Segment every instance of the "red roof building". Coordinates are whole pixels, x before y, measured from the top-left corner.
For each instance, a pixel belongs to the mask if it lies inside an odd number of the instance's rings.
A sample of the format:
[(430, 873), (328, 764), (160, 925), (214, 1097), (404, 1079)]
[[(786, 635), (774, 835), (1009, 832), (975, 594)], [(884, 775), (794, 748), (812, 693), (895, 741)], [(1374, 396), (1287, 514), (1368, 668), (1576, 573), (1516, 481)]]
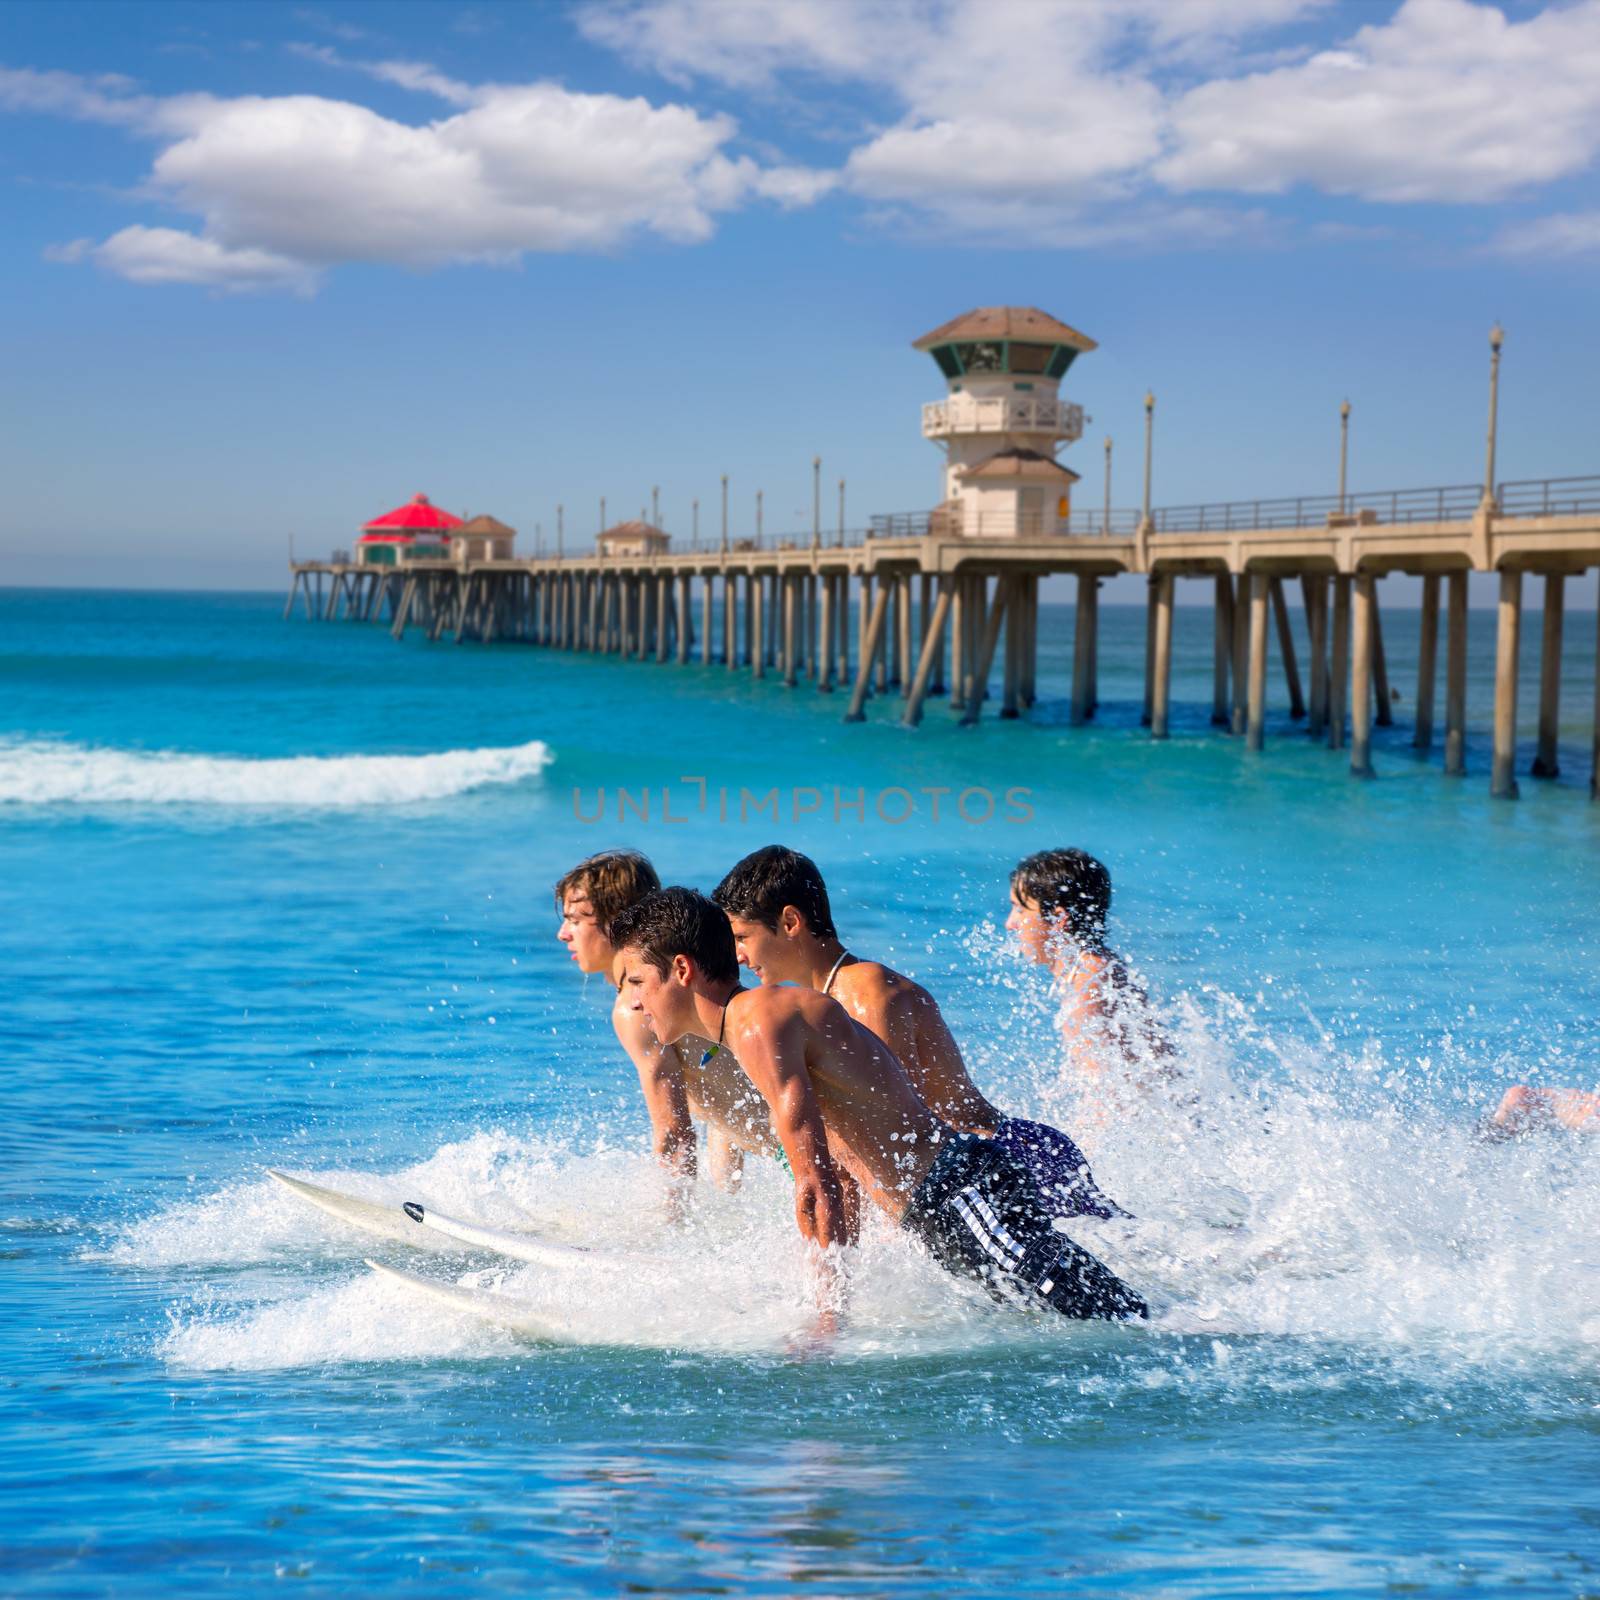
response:
[(366, 523), (357, 542), (357, 561), (368, 564), (393, 564), (399, 559), (448, 559), (450, 534), (462, 526), (462, 519), (433, 505), (427, 496), (419, 493), (408, 502)]

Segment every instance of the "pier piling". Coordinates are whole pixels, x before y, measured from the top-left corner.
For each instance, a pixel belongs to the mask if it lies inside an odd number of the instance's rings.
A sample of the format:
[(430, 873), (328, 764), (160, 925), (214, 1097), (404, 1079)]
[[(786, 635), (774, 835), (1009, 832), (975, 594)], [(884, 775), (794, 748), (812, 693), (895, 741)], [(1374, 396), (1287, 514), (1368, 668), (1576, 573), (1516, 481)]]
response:
[(882, 635), (888, 599), (887, 586), (879, 586), (873, 601), (859, 655), (858, 671), (845, 721), (857, 722), (864, 720), (864, 706), (869, 687), (869, 682)]
[(1213, 631), (1213, 703), (1211, 721), (1214, 726), (1227, 727), (1230, 722), (1231, 671), (1233, 624), (1233, 593), (1231, 576), (1223, 572), (1214, 578)]
[(1531, 776), (1554, 780), (1559, 774), (1558, 750), (1559, 710), (1565, 579), (1562, 574), (1552, 572), (1545, 575), (1541, 644), (1541, 668), (1537, 752), (1531, 768)]
[(1333, 631), (1329, 685), (1329, 718), (1326, 743), (1330, 749), (1339, 750), (1345, 746), (1346, 701), (1349, 697), (1351, 653), (1351, 577), (1340, 572), (1334, 578)]
[(1427, 752), (1432, 745), (1440, 596), (1440, 574), (1430, 573), (1423, 577), (1423, 584), (1418, 659), (1418, 675), (1414, 724), (1413, 745), (1419, 752)]
[(1595, 680), (1593, 730), (1592, 737), (1590, 797), (1592, 802), (1600, 803), (1600, 588), (1597, 588), (1597, 601), (1596, 608), (1597, 626), (1595, 656)]
[(1151, 701), (1151, 737), (1165, 740), (1169, 735), (1169, 719), (1175, 577), (1170, 571), (1163, 571), (1156, 580), (1155, 599), (1155, 628), (1152, 666), (1153, 678)]
[(1098, 581), (1092, 574), (1080, 573), (1076, 581), (1076, 606), (1074, 640), (1074, 660), (1070, 719), (1073, 725), (1082, 725), (1091, 715), (1091, 682), (1094, 645), (1094, 614), (1097, 604)]
[(1353, 635), (1351, 649), (1351, 673), (1350, 708), (1351, 718), (1350, 769), (1353, 776), (1372, 777), (1371, 742), (1374, 709), (1372, 684), (1375, 654), (1375, 576), (1367, 572), (1357, 572), (1354, 582)]
[(1237, 575), (1234, 595), (1232, 673), (1233, 688), (1230, 729), (1233, 734), (1242, 735), (1246, 732), (1248, 705), (1248, 674), (1250, 615), (1250, 577), (1246, 571)]
[(1268, 610), (1270, 580), (1266, 574), (1258, 572), (1251, 575), (1250, 587), (1249, 639), (1246, 733), (1247, 750), (1260, 753), (1264, 747), (1264, 737)]
[(1515, 774), (1516, 706), (1522, 599), (1522, 569), (1505, 567), (1501, 572), (1497, 622), (1496, 674), (1490, 793), (1495, 798), (1516, 798), (1519, 790)]
[(1290, 706), (1290, 716), (1294, 721), (1306, 718), (1306, 710), (1287, 601), (1281, 577), (1273, 576), (1270, 582), (1270, 591)]
[(1376, 576), (1374, 576), (1371, 598), (1372, 647), (1372, 673), (1376, 703), (1376, 722), (1379, 727), (1391, 726), (1393, 721), (1391, 696)]

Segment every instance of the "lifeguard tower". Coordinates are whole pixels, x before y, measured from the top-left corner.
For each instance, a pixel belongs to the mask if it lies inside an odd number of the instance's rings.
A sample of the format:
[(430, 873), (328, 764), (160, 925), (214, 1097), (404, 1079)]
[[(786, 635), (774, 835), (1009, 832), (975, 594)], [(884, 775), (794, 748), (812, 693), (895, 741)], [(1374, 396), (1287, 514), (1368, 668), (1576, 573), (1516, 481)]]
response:
[(1057, 450), (1081, 437), (1084, 421), (1082, 407), (1059, 397), (1059, 384), (1079, 354), (1097, 348), (1094, 340), (1034, 307), (989, 307), (972, 310), (914, 341), (914, 348), (931, 353), (948, 383), (948, 398), (923, 406), (922, 432), (946, 451), (942, 504), (932, 516), (932, 534), (949, 537), (1031, 539), (1066, 531), (1071, 510), (1071, 488), (1080, 476), (1056, 460)]

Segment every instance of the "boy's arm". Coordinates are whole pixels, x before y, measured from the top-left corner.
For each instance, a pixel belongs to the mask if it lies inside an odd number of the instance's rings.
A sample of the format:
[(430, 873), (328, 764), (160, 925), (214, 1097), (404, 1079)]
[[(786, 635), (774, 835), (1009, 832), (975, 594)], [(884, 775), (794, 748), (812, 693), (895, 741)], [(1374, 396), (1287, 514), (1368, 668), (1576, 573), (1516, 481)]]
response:
[(643, 1016), (619, 1007), (613, 1009), (613, 1025), (620, 1043), (636, 1068), (652, 1126), (653, 1146), (656, 1156), (668, 1170), (681, 1179), (692, 1180), (696, 1174), (696, 1140), (682, 1067), (674, 1051), (660, 1047)]
[(796, 1220), (802, 1236), (825, 1248), (848, 1240), (848, 1232), (839, 1179), (829, 1153), (825, 1128), (805, 1060), (803, 1022), (793, 1013), (782, 1019), (747, 1020), (732, 1042), (737, 1062), (769, 1105), (773, 1130), (782, 1145), (794, 1179)]

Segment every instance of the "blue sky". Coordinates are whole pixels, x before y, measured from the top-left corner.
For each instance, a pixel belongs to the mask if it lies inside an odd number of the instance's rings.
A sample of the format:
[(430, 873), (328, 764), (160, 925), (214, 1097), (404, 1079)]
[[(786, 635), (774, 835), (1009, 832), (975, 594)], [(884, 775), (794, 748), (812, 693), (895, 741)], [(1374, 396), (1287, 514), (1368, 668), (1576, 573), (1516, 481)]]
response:
[(1595, 269), (1600, 259), (1600, 4), (1264, 0), (789, 0), (626, 0), (619, 4), (12, 4), (0, 20), (0, 179), (7, 191), (0, 551), (11, 583), (277, 586), (292, 536), (301, 555), (348, 543), (362, 521), (419, 490), (456, 511), (490, 511), (531, 536), (564, 502), (570, 541), (593, 534), (602, 494), (613, 517), (636, 513), (659, 485), (665, 523), (686, 534), (694, 496), (714, 529), (719, 474), (729, 472), (737, 523), (765, 490), (768, 529), (809, 524), (811, 456), (848, 483), (849, 519), (932, 504), (940, 457), (918, 434), (918, 406), (943, 384), (911, 339), (975, 304), (1036, 304), (1100, 340), (1064, 385), (1093, 421), (1067, 456), (1098, 503), (1104, 435), (1116, 439), (1114, 500), (1137, 503), (1142, 394), (1157, 393), (1156, 502), (1331, 491), (1342, 397), (1352, 400), (1352, 481), (1370, 489), (1474, 481), (1482, 472), (1487, 328), (1505, 323), (1500, 476), (1514, 479), (1597, 470)]

